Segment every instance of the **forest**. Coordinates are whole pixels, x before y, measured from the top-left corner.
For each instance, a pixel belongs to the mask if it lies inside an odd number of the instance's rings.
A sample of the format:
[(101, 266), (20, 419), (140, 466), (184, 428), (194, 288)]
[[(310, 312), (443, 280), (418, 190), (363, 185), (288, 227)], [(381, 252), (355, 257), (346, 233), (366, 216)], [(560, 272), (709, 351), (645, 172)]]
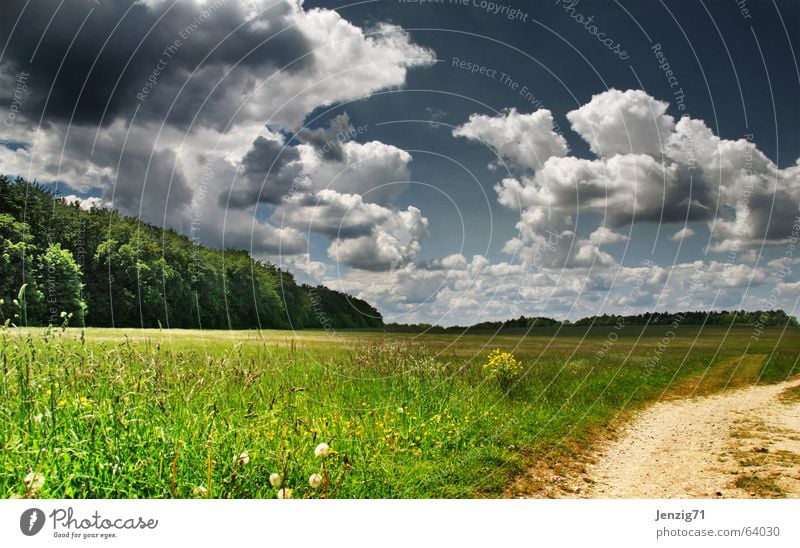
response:
[(251, 256), (245, 250), (207, 248), (170, 229), (163, 229), (107, 208), (82, 209), (78, 203), (70, 204), (39, 184), (0, 175), (0, 321), (16, 325), (81, 325), (97, 327), (144, 327), (226, 329), (285, 328), (376, 328), (384, 325), (380, 313), (367, 302), (322, 286), (315, 287), (296, 283), (293, 274)]

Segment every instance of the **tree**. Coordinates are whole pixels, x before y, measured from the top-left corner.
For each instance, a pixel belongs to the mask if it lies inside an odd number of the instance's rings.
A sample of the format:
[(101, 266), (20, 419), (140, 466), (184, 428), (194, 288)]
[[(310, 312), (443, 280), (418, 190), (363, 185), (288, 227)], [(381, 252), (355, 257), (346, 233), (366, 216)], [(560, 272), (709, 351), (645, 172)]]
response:
[(44, 252), (36, 257), (36, 273), (35, 277), (38, 288), (43, 297), (37, 304), (35, 308), (35, 322), (42, 324), (61, 324), (66, 315), (76, 318), (78, 324), (83, 324), (87, 306), (82, 297), (83, 284), (81, 280), (82, 276), (81, 270), (70, 251), (62, 248), (60, 243), (55, 243), (48, 246)]
[(35, 310), (42, 297), (37, 288), (32, 265), (37, 252), (28, 224), (16, 221), (11, 215), (3, 213), (0, 217), (0, 299), (9, 304), (16, 302), (19, 309), (12, 311), (8, 309), (3, 311), (3, 316), (8, 317), (18, 313), (19, 317), (12, 320), (25, 326), (29, 323), (28, 313), (31, 308)]

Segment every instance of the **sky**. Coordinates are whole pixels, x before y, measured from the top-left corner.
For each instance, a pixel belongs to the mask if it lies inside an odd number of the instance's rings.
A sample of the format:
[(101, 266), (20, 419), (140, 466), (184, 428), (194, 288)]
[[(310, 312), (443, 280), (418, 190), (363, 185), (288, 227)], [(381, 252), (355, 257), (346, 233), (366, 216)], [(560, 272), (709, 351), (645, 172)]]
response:
[(373, 303), (388, 322), (460, 325), (527, 315), (573, 320), (587, 315), (657, 311), (781, 308), (798, 315), (800, 256), (800, 68), (800, 3), (793, 1), (556, 0), (517, 2), (479, 0), (330, 2), (199, 0), (26, 2), (0, 2), (0, 117), (0, 172), (41, 182), (82, 207), (106, 206), (156, 225), (173, 228), (206, 246), (242, 249), (293, 272), (299, 281), (327, 285)]

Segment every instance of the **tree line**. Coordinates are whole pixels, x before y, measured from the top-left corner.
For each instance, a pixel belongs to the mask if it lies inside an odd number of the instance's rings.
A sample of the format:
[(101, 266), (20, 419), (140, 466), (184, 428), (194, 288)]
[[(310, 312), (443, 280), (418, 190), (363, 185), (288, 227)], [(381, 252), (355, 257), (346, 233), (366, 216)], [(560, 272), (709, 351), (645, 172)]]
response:
[(567, 326), (609, 326), (626, 325), (635, 326), (658, 325), (670, 325), (678, 319), (682, 325), (707, 325), (769, 327), (779, 326), (800, 327), (797, 318), (789, 315), (780, 310), (754, 311), (737, 310), (733, 311), (693, 311), (677, 313), (661, 312), (648, 312), (632, 315), (620, 315), (608, 314), (588, 316), (572, 322), (545, 317), (527, 317), (523, 315), (515, 319), (482, 322), (466, 326), (455, 326), (443, 327), (425, 323), (409, 324), (390, 323), (385, 326), (386, 331), (407, 332), (432, 332), (437, 333), (475, 331), (495, 331), (511, 329), (517, 330), (541, 327)]
[(201, 246), (174, 230), (160, 228), (107, 208), (82, 209), (77, 203), (70, 204), (36, 183), (0, 175), (0, 315), (15, 325), (69, 324), (102, 327), (160, 327), (222, 329), (277, 328), (375, 328), (384, 326), (380, 313), (367, 302), (326, 287), (298, 284), (292, 274), (270, 263), (254, 259), (246, 251), (234, 249), (217, 250)]

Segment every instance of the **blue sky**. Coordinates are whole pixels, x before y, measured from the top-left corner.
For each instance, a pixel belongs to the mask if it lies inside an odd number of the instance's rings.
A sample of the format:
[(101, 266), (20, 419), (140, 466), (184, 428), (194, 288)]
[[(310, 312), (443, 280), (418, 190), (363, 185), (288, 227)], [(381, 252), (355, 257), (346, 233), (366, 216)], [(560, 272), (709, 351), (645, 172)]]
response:
[(390, 321), (461, 324), (522, 314), (574, 319), (589, 314), (706, 308), (783, 308), (797, 314), (800, 183), (800, 71), (797, 63), (800, 7), (796, 2), (553, 1), (539, 2), (298, 2), (267, 0), (250, 3), (149, 1), (137, 4), (78, 2), (68, 11), (49, 4), (3, 3), (0, 79), (7, 112), (0, 157), (1, 171), (54, 184), (65, 197), (108, 206), (187, 233), (193, 226), (205, 245), (240, 247), (292, 270), (299, 278), (343, 290), (374, 303)]

